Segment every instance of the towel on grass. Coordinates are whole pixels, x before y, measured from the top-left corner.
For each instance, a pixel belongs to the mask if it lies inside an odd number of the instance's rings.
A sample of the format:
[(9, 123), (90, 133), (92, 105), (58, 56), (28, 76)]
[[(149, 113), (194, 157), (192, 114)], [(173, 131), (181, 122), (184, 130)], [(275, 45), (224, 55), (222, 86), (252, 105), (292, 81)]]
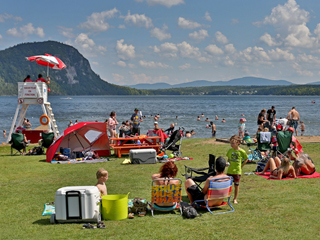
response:
[(64, 161), (51, 161), (52, 164), (69, 164), (84, 163), (97, 163), (111, 161), (107, 158), (105, 159), (100, 159), (84, 160), (78, 160), (80, 161), (73, 159), (72, 159)]
[[(320, 178), (320, 173), (314, 172), (313, 174), (309, 175), (299, 175), (298, 178)], [(257, 173), (256, 174), (260, 176), (269, 180), (276, 180), (278, 179), (274, 179), (270, 178), (270, 172), (266, 172), (264, 175)], [(285, 177), (287, 178), (283, 178), (280, 180), (285, 180), (294, 179), (293, 177)]]

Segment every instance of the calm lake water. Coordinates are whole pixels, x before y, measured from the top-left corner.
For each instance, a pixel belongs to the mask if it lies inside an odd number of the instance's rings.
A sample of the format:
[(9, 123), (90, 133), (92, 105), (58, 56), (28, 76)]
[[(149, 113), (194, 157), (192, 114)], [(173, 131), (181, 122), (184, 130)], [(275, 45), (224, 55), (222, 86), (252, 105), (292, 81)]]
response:
[[(146, 117), (141, 125), (141, 133), (145, 134), (148, 129), (152, 129), (154, 120), (149, 115), (160, 114), (159, 127), (165, 129), (169, 128), (170, 123), (177, 123), (177, 127), (183, 127), (187, 130), (195, 129), (196, 135), (192, 138), (207, 138), (211, 137), (211, 130), (206, 128), (207, 122), (204, 121), (206, 116), (216, 124), (218, 138), (229, 137), (234, 134), (238, 134), (237, 126), (242, 113), (247, 120), (246, 127), (250, 134), (255, 134), (257, 127), (256, 121), (260, 110), (264, 108), (268, 110), (273, 104), (277, 112), (277, 118), (286, 117), (289, 110), (294, 106), (299, 113), (301, 120), (304, 120), (306, 127), (305, 135), (320, 135), (319, 107), (320, 101), (320, 96), (207, 96), (70, 96), (71, 99), (61, 96), (49, 96), (49, 100), (55, 116), (60, 133), (62, 133), (67, 127), (69, 120), (88, 121), (105, 121), (108, 117), (111, 111), (116, 111), (118, 123), (129, 119), (133, 113), (134, 108), (139, 108)], [(17, 96), (0, 96), (0, 118), (1, 130), (5, 130), (10, 131), (11, 124), (17, 107)], [(41, 105), (30, 105), (26, 115), (34, 128), (40, 125), (39, 118), (42, 114)], [(196, 121), (198, 115), (205, 114), (201, 121)], [(5, 141), (1, 133), (0, 142)], [(217, 114), (220, 120), (214, 120)], [(225, 117), (226, 123), (220, 121)], [(314, 101), (317, 103), (310, 103)]]

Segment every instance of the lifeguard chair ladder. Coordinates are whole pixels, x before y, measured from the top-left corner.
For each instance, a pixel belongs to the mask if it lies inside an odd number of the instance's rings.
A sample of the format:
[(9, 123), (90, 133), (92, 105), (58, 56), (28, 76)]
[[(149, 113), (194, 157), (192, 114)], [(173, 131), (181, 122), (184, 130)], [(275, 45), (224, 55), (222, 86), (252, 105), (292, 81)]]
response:
[(58, 126), (56, 125), (56, 121), (53, 114), (50, 102), (47, 101), (48, 93), (48, 88), (46, 83), (42, 82), (18, 82), (18, 104), (13, 120), (10, 130), (10, 132), (8, 136), (7, 143), (11, 140), (11, 135), (16, 127), (22, 126), (26, 114), (27, 108), (28, 110), (29, 105), (41, 105), (44, 114), (49, 117), (48, 130), (54, 133), (54, 136), (57, 138), (59, 135)]

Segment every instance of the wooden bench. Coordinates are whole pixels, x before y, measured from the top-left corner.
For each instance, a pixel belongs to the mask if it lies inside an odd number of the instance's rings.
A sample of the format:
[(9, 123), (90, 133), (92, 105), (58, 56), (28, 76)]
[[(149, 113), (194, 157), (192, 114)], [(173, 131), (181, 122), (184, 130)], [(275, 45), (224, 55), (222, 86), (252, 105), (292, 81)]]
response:
[(111, 145), (114, 150), (114, 154), (121, 158), (121, 154), (129, 154), (130, 150), (133, 149), (145, 149), (150, 148), (155, 149), (157, 153), (159, 152), (159, 148), (163, 146), (161, 145), (153, 145), (129, 144), (124, 144), (126, 145), (118, 146), (113, 146)]

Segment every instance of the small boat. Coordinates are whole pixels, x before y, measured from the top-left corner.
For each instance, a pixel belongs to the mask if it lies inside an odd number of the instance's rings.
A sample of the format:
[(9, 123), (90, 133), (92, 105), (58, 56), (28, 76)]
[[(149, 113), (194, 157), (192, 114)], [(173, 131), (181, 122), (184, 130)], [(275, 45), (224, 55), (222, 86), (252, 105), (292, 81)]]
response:
[(311, 101), (311, 103), (315, 103), (315, 101)]

